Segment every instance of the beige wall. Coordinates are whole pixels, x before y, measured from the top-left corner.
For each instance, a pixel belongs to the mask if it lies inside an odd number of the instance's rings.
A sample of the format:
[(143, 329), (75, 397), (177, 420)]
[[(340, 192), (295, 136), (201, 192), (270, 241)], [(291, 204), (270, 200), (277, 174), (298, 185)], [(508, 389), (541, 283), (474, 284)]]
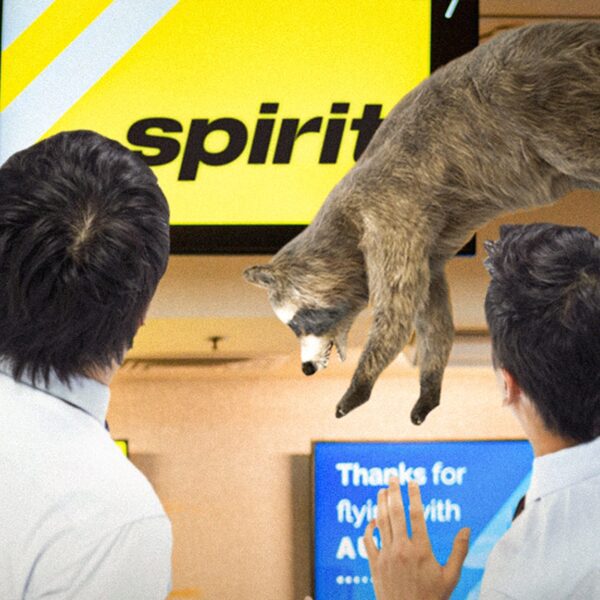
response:
[(289, 374), (285, 364), (265, 375), (246, 365), (221, 369), (217, 374), (197, 368), (173, 367), (126, 368), (114, 384), (109, 419), (114, 436), (128, 438), (133, 462), (151, 479), (172, 520), (175, 541), (174, 570), (175, 598), (193, 598), (207, 600), (300, 600), (311, 591), (311, 500), (310, 457), (311, 441), (353, 439), (376, 440), (470, 439), (520, 437), (520, 432), (507, 409), (502, 409), (493, 374), (489, 367), (449, 369), (445, 377), (443, 402), (420, 428), (410, 424), (409, 411), (418, 394), (417, 374), (412, 369), (399, 367), (378, 382), (372, 401), (339, 421), (334, 416), (334, 407), (348, 383), (348, 377), (325, 376), (308, 380)]
[[(485, 342), (475, 347), (478, 367), (467, 367), (459, 360), (446, 372), (442, 403), (420, 428), (410, 424), (409, 413), (418, 392), (417, 372), (403, 358), (390, 367), (378, 383), (371, 401), (341, 421), (334, 418), (334, 407), (348, 384), (369, 319), (358, 322), (347, 364), (332, 364), (327, 372), (306, 380), (299, 373), (295, 338), (273, 318), (263, 293), (244, 284), (239, 274), (245, 266), (269, 257), (174, 257), (129, 360), (114, 382), (109, 418), (114, 437), (129, 438), (132, 461), (150, 478), (172, 520), (175, 539), (173, 597), (209, 600), (297, 600), (311, 592), (310, 441), (321, 439), (409, 440), (510, 438), (520, 436), (520, 430), (506, 409), (502, 409), (493, 374), (488, 364), (489, 348)], [(484, 329), (482, 306), (487, 279), (482, 263), (481, 241), (497, 237), (499, 220), (479, 231), (477, 257), (454, 259), (448, 269), (458, 330)], [(597, 2), (564, 0), (528, 2), (481, 0), (481, 31), (484, 39), (494, 31), (542, 17), (600, 16)], [(584, 225), (600, 235), (600, 194), (576, 192), (549, 209), (504, 218), (503, 222), (551, 221)], [(212, 350), (208, 338), (216, 334), (225, 338), (217, 351)], [(166, 361), (172, 359), (196, 359), (190, 363)], [(147, 358), (166, 360), (151, 363)]]

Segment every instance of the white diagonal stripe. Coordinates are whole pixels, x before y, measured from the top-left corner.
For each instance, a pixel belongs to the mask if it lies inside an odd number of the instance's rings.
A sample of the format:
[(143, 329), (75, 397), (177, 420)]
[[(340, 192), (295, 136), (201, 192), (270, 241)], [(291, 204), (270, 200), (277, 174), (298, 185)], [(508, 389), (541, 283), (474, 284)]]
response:
[(0, 165), (15, 152), (33, 144), (168, 12), (179, 0), (114, 0), (54, 61), (11, 102), (0, 115)]
[(6, 50), (53, 2), (55, 0), (4, 0), (3, 4), (2, 19), (2, 51)]
[(451, 1), (444, 15), (446, 19), (450, 19), (453, 15), (458, 4), (459, 0), (451, 0)]

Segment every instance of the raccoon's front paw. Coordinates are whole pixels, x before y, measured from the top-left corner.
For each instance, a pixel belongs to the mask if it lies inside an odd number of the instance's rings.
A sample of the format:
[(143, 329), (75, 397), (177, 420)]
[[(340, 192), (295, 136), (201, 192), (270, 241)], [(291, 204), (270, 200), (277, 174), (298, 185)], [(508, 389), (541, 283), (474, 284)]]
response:
[(417, 425), (421, 425), (430, 412), (439, 405), (440, 401), (439, 395), (430, 394), (430, 395), (421, 396), (412, 409), (410, 417), (413, 424)]
[(368, 401), (371, 394), (372, 386), (368, 384), (364, 384), (356, 386), (351, 386), (346, 392), (336, 407), (336, 417), (339, 418), (343, 417), (354, 409)]

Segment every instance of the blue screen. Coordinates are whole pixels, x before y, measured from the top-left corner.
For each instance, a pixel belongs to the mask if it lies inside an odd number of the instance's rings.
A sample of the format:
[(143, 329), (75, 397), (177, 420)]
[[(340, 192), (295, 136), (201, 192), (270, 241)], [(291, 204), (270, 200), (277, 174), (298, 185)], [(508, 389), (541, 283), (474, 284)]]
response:
[(533, 457), (530, 445), (525, 441), (471, 441), (467, 442), (317, 442), (314, 446), (314, 488), (315, 600), (375, 600), (362, 536), (369, 519), (374, 518), (378, 490), (386, 485), (392, 475), (399, 476), (406, 508), (408, 504), (406, 482), (413, 478), (420, 484), (427, 523), (433, 549), (438, 560), (444, 565), (450, 553), (454, 537), (461, 527), (471, 527), (470, 548), (459, 583), (452, 596), (452, 600), (477, 598), (486, 561), (493, 546), (509, 527), (517, 504), (528, 488)]

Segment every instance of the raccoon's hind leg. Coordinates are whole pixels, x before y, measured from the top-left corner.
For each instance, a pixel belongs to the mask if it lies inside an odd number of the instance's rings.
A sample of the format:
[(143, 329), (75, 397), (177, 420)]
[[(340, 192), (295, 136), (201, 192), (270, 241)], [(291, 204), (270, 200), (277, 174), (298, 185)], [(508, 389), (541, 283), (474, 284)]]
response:
[(420, 371), (420, 396), (411, 412), (411, 419), (414, 424), (419, 425), (424, 421), (429, 412), (439, 405), (442, 379), (452, 345), (454, 330), (448, 287), (443, 269), (445, 264), (441, 263), (431, 266), (431, 275), (427, 300), (420, 306), (416, 316), (417, 353)]
[(414, 232), (389, 232), (373, 231), (370, 237), (364, 236), (361, 244), (367, 270), (370, 297), (373, 307), (373, 321), (367, 343), (362, 353), (350, 386), (337, 406), (336, 417), (341, 417), (368, 400), (375, 381), (382, 372), (406, 345), (413, 330), (414, 321), (417, 310), (427, 293), (429, 282), (429, 271), (428, 260), (422, 247), (413, 241), (420, 238)]

